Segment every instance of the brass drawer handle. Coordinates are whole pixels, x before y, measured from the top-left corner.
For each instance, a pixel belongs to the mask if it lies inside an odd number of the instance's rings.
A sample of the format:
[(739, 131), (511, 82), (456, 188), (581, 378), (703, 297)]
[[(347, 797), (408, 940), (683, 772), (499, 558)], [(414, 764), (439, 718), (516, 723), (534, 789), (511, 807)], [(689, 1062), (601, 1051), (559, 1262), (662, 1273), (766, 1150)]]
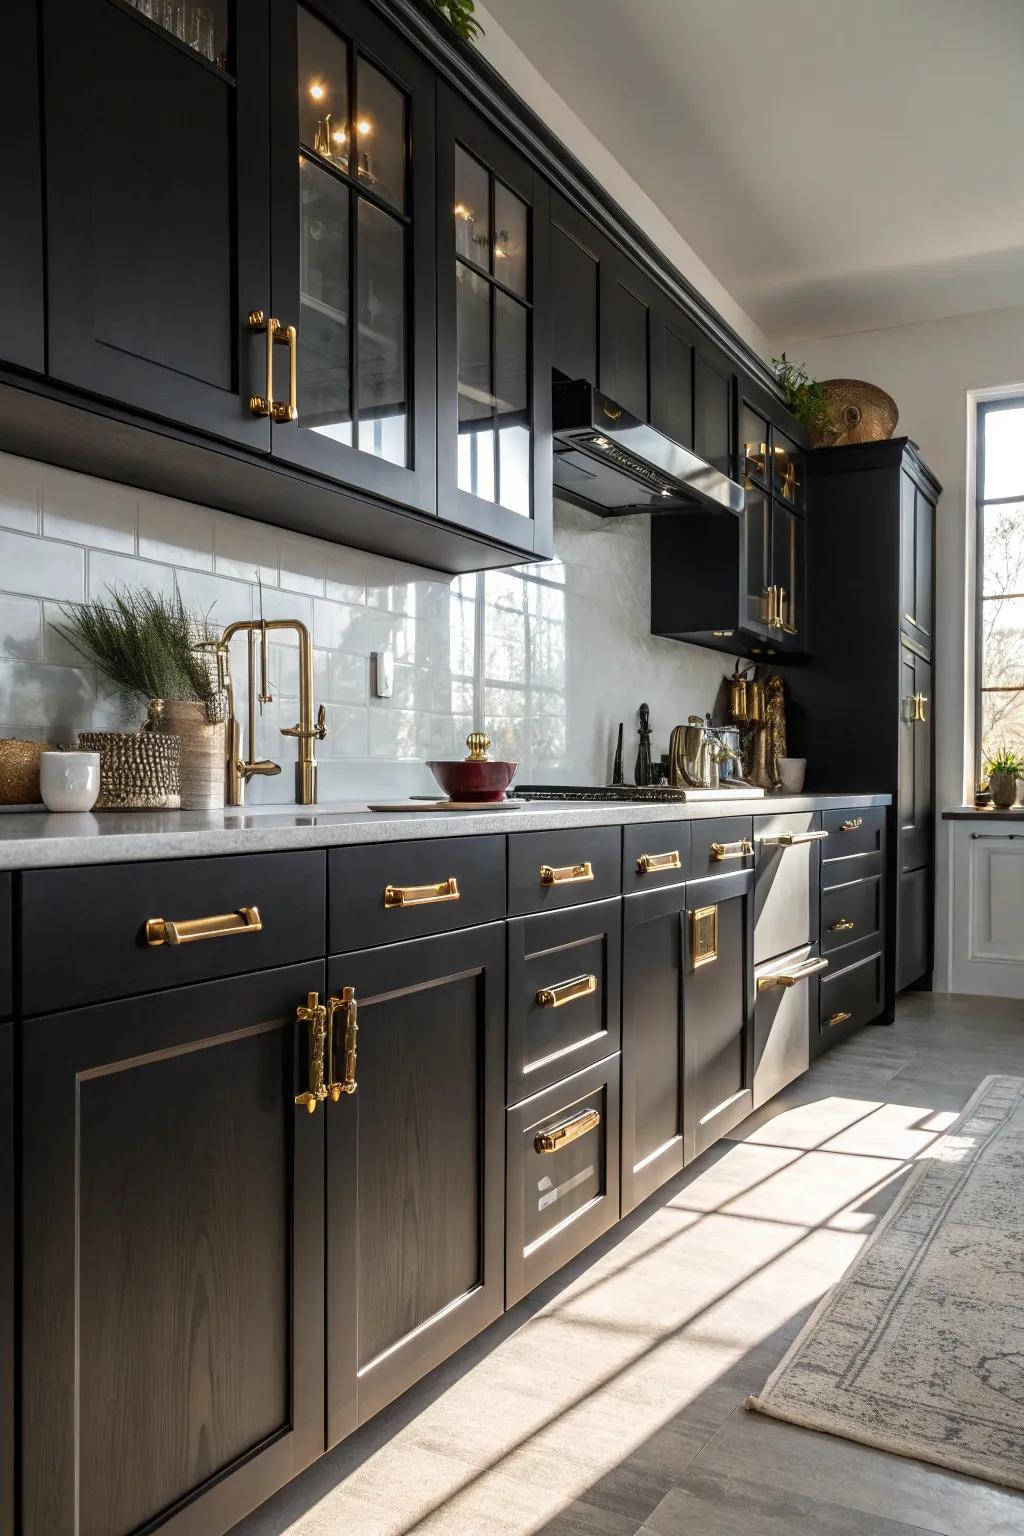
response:
[(436, 884), (421, 886), (402, 887), (389, 884), (384, 887), (384, 906), (389, 909), (460, 900), (460, 895), (456, 877), (452, 876)]
[(557, 1008), (569, 1003), (594, 994), (597, 990), (597, 978), (592, 974), (586, 974), (537, 990), (536, 1001), (539, 1006), (546, 1008)]
[(856, 925), (854, 921), (842, 916), (829, 926), (828, 932), (847, 931), (852, 931)]
[(261, 932), (263, 926), (257, 906), (248, 906), (227, 914), (187, 920), (169, 920), (162, 918), (149, 918), (144, 926), (147, 946), (154, 947), (165, 945), (176, 946), (208, 939)]
[(320, 1003), (318, 992), (310, 992), (307, 996), (307, 1004), (296, 1008), (296, 1019), (309, 1024), (309, 1085), (307, 1090), (296, 1096), (294, 1101), (297, 1106), (304, 1106), (312, 1116), (318, 1106), (328, 1095), (324, 1074), (328, 1009)]
[(719, 862), (734, 859), (747, 857), (753, 855), (753, 846), (749, 839), (744, 838), (738, 841), (727, 843), (714, 842), (710, 845), (710, 849), (713, 861)]
[(839, 1011), (832, 1014), (824, 1020), (825, 1027), (832, 1027), (847, 1021), (853, 1017), (853, 1013), (846, 1011)]
[(601, 1120), (600, 1112), (594, 1109), (590, 1109), (551, 1129), (537, 1133), (534, 1139), (535, 1152), (543, 1154), (555, 1152), (598, 1127)]
[(653, 872), (670, 869), (679, 869), (683, 866), (679, 850), (671, 850), (671, 851), (659, 854), (641, 854), (637, 860), (637, 872), (642, 875)]
[(542, 865), (539, 870), (539, 878), (542, 886), (552, 886), (558, 884), (592, 881), (594, 877), (592, 866), (588, 860), (574, 865), (559, 867), (554, 867), (547, 865)]
[(828, 830), (814, 830), (800, 833), (788, 833), (764, 836), (760, 840), (764, 846), (787, 848), (826, 840), (829, 835)]
[(689, 912), (691, 928), (690, 944), (691, 962), (694, 970), (717, 961), (719, 952), (718, 913), (717, 903), (693, 909)]
[[(283, 327), (278, 319), (266, 316), (263, 310), (253, 310), (248, 317), (249, 329), (266, 335), (266, 393), (262, 396), (251, 396), (249, 402), (250, 411), (257, 416), (270, 417), (279, 424), (297, 420), (297, 332), (294, 325)], [(273, 390), (273, 351), (275, 344), (286, 345), (289, 351), (289, 398), (287, 402), (275, 400)]]
[(811, 957), (787, 971), (772, 972), (759, 976), (757, 980), (757, 992), (775, 987), (789, 988), (810, 977), (828, 969), (829, 963), (827, 959), (818, 957)]
[[(358, 1005), (353, 987), (347, 986), (342, 989), (341, 997), (330, 996), (327, 1005), (327, 1063), (331, 1079), (327, 1086), (327, 1090), (333, 1102), (337, 1103), (343, 1094), (354, 1094), (357, 1088), (356, 1075), (358, 1023)], [(341, 1081), (334, 1079), (334, 1017), (336, 1012), (343, 1012), (345, 1028), (343, 1044), (344, 1056), (344, 1069)]]
[(863, 824), (863, 817), (856, 817), (845, 821), (841, 825), (839, 829), (842, 832), (848, 832), (858, 830)]

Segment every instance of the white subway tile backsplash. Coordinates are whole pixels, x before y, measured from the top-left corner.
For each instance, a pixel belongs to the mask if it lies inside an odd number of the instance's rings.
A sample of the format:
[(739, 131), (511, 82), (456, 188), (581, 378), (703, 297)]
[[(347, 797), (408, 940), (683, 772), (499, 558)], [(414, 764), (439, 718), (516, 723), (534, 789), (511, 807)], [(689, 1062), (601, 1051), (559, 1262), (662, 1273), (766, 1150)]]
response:
[[(291, 592), (283, 592), (273, 588), (264, 588), (262, 595), (262, 614), (266, 620), (299, 620), (313, 633), (314, 600), (310, 597)], [(293, 631), (275, 631), (275, 643), (297, 645), (298, 638)], [(260, 599), (258, 590), (253, 590), (253, 616), (257, 618), (260, 614)]]
[(65, 665), (82, 666), (87, 664), (85, 658), (65, 636), (58, 627), (67, 623), (60, 604), (45, 601), (42, 605), (42, 618), (40, 644), (42, 661)]
[(38, 661), (40, 650), (41, 606), (38, 600), (14, 596), (0, 595), (0, 655), (12, 659), (27, 661)]
[(35, 462), (0, 452), (0, 526), (36, 534), (39, 530), (39, 486), (41, 466)]
[(216, 630), (222, 630), (235, 621), (252, 617), (251, 587), (243, 582), (195, 570), (180, 570), (176, 572), (177, 588), (186, 607), (203, 615)]
[(323, 552), (317, 541), (293, 538), (282, 535), (279, 540), (280, 584), (282, 589), (322, 598), (325, 593), (325, 560)]
[(175, 573), (171, 567), (101, 550), (92, 549), (88, 556), (88, 595), (91, 600), (105, 600), (115, 589), (126, 588), (133, 591), (149, 591), (171, 598), (175, 588)]
[(49, 731), (61, 733), (59, 739), (65, 740), (72, 729), (86, 728), (92, 718), (95, 690), (94, 676), (91, 669), (54, 666), (36, 662), (2, 661), (0, 665), (0, 720), (42, 727)]
[(366, 600), (366, 555), (338, 546), (322, 545), (321, 549), (325, 551), (326, 596), (330, 600), (363, 606)]
[(132, 555), (136, 552), (138, 491), (130, 487), (52, 466), (45, 466), (41, 481), (42, 529), (44, 536)]
[(352, 703), (365, 704), (368, 692), (369, 660), (363, 656), (336, 651), (323, 653), (330, 658), (329, 698), (336, 703)]
[(351, 605), (317, 600), (314, 605), (314, 640), (316, 645), (364, 655), (368, 655), (368, 630), (367, 615), (364, 609)]
[(0, 529), (0, 588), (9, 592), (71, 601), (82, 600), (85, 594), (85, 552), (80, 548)]
[(214, 555), (214, 513), (209, 509), (142, 490), (139, 494), (138, 519), (138, 552), (140, 557), (181, 567), (209, 572), (213, 571)]
[(278, 581), (278, 536), (276, 530), (254, 522), (225, 513), (218, 513), (215, 524), (215, 568), (218, 574), (252, 582), (257, 581), (257, 574), (265, 586), (276, 586)]
[(367, 710), (362, 707), (338, 704), (327, 706), (327, 722), (328, 734), (318, 751), (318, 757), (321, 753), (328, 758), (365, 758), (367, 754)]

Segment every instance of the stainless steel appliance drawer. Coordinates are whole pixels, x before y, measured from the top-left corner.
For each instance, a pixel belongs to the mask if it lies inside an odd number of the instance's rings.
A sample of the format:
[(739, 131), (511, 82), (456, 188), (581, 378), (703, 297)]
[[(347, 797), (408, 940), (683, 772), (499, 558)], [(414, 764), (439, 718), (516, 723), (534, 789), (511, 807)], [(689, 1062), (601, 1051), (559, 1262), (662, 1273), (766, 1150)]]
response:
[(810, 1063), (812, 1028), (818, 1017), (818, 990), (821, 974), (827, 971), (828, 961), (817, 955), (814, 946), (807, 945), (756, 969), (754, 1048), (753, 1107), (757, 1108), (809, 1068)]
[(620, 1049), (621, 897), (605, 901), (511, 920), (508, 925), (508, 1104), (514, 1104)]
[(577, 1254), (619, 1219), (619, 1098), (620, 1058), (617, 1054), (528, 1099), (508, 1112), (507, 1136), (506, 1305), (510, 1306)]
[(756, 853), (754, 955), (755, 965), (817, 941), (819, 917), (819, 865), (820, 847), (829, 834), (821, 828), (820, 814), (802, 812), (754, 818), (754, 840)]

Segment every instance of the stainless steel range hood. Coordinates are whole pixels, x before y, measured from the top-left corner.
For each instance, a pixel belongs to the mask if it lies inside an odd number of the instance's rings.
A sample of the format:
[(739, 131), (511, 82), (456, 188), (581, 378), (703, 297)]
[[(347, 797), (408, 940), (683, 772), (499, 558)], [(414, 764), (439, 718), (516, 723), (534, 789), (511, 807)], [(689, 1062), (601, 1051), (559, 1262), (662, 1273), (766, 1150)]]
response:
[(553, 475), (556, 493), (602, 516), (704, 509), (738, 516), (744, 508), (744, 489), (689, 450), (626, 411), (586, 381), (555, 381), (553, 388)]

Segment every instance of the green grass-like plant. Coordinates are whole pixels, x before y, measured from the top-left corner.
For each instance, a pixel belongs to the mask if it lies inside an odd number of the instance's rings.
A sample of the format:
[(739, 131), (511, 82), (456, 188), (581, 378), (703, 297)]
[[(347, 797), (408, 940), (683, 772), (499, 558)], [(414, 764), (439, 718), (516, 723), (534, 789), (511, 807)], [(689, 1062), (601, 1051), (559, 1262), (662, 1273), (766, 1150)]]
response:
[(787, 405), (792, 412), (814, 432), (821, 432), (827, 429), (829, 424), (829, 415), (820, 384), (811, 377), (802, 365), (791, 362), (783, 351), (781, 358), (772, 358), (772, 364)]
[(986, 757), (986, 766), (990, 775), (995, 774), (1007, 774), (1016, 777), (1024, 777), (1024, 758), (1019, 757), (1012, 749), (1007, 748), (1004, 744), (998, 748), (995, 754)]
[(63, 604), (61, 610), (65, 622), (52, 625), (80, 654), (114, 683), (123, 702), (129, 707), (152, 698), (211, 703), (216, 692), (215, 676), (206, 658), (196, 645), (217, 640), (219, 632), (211, 625), (209, 617), (187, 609), (177, 589), (171, 599), (150, 591), (137, 591), (123, 586), (108, 588), (107, 600)]
[(474, 17), (475, 5), (474, 0), (432, 0), (434, 7), (464, 40), (471, 41), (478, 35), (482, 34), (483, 29)]

